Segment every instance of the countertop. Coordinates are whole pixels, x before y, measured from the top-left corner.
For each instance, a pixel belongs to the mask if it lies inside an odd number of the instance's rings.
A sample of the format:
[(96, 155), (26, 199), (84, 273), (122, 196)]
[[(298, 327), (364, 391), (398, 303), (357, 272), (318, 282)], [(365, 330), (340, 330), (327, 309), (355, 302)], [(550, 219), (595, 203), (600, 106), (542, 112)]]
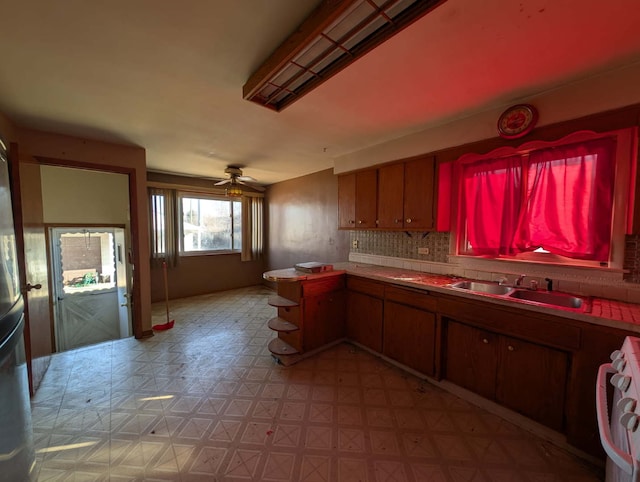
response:
[(586, 311), (545, 306), (532, 302), (495, 295), (474, 292), (451, 288), (448, 285), (463, 278), (421, 272), (404, 269), (350, 262), (334, 263), (334, 269), (348, 274), (413, 288), (421, 289), (482, 301), (486, 301), (500, 305), (572, 319), (598, 325), (621, 329), (640, 333), (640, 304), (636, 304), (613, 300), (594, 297), (580, 297), (590, 300), (590, 309)]
[(315, 273), (310, 273), (297, 270), (293, 268), (287, 268), (285, 269), (273, 270), (263, 273), (263, 278), (268, 281), (275, 282), (292, 282), (310, 280), (329, 277), (344, 274), (345, 270), (336, 270), (335, 268), (331, 271), (327, 271)]

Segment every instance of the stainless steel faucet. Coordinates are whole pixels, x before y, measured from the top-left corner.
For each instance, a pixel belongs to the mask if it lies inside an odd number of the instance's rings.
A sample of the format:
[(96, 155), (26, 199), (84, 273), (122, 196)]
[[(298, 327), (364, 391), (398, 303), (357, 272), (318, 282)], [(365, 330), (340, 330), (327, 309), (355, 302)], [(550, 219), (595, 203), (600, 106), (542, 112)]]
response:
[(521, 287), (526, 276), (526, 274), (522, 274), (518, 276), (515, 281), (514, 284), (515, 287)]

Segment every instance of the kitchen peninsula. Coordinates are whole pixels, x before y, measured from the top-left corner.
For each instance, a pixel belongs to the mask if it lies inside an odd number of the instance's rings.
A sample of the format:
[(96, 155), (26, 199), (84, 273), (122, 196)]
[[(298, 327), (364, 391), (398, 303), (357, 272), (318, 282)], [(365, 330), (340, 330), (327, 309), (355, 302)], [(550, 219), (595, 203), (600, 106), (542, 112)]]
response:
[(269, 349), (275, 358), (284, 365), (290, 365), (311, 354), (318, 349), (328, 347), (344, 338), (345, 322), (345, 271), (337, 270), (309, 273), (291, 268), (266, 272), (263, 276), (265, 280), (275, 282), (277, 286), (277, 295), (270, 298), (268, 304), (277, 308), (277, 316), (269, 320), (268, 326), (279, 334), (269, 344)]

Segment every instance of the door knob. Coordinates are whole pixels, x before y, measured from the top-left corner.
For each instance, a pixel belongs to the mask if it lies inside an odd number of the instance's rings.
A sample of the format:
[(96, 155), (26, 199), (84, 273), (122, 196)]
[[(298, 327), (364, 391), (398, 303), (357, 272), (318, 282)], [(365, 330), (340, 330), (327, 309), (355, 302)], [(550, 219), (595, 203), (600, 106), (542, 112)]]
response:
[(42, 288), (42, 286), (40, 283), (33, 285), (29, 283), (27, 283), (26, 287), (26, 291), (28, 291), (28, 292), (34, 289), (38, 290)]

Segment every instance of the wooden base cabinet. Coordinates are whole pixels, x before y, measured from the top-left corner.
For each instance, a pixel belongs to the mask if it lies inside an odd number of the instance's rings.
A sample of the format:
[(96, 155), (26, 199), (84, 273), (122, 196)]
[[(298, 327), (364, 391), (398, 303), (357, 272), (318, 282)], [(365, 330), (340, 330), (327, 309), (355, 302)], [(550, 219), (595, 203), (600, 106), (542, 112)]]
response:
[(564, 427), (565, 394), (569, 364), (569, 355), (563, 351), (469, 326), (446, 318), (447, 330), (445, 364), (445, 377), (452, 382), (528, 417), (557, 431), (562, 431)]
[(345, 337), (345, 302), (346, 294), (341, 288), (339, 291), (334, 291), (309, 297), (304, 300), (304, 318), (306, 322), (304, 329), (303, 351), (310, 351)]
[(306, 279), (292, 281), (285, 279), (277, 282), (277, 296), (270, 297), (268, 303), (278, 309), (278, 314), (268, 322), (269, 327), (278, 333), (278, 337), (269, 342), (269, 350), (285, 365), (297, 362), (306, 353), (341, 339), (345, 337), (345, 277), (342, 272), (309, 275)]
[(435, 375), (435, 346), (436, 318), (433, 313), (391, 301), (386, 300), (384, 306), (383, 354), (421, 373), (431, 376)]
[(382, 300), (372, 296), (353, 291), (349, 291), (347, 305), (347, 337), (367, 347), (376, 352), (381, 353), (382, 349), (383, 304)]
[(347, 281), (347, 304), (346, 337), (378, 353), (382, 353), (383, 319), (383, 308), (384, 284), (358, 277), (348, 276)]
[(383, 354), (396, 361), (425, 375), (436, 376), (436, 365), (435, 361), (436, 345), (436, 320), (437, 298), (427, 291), (388, 285), (385, 288), (383, 335)]
[(493, 399), (495, 395), (496, 378), (498, 359), (497, 343), (498, 336), (492, 333), (457, 322), (447, 320), (446, 353), (446, 368), (445, 378), (462, 387), (489, 399)]

